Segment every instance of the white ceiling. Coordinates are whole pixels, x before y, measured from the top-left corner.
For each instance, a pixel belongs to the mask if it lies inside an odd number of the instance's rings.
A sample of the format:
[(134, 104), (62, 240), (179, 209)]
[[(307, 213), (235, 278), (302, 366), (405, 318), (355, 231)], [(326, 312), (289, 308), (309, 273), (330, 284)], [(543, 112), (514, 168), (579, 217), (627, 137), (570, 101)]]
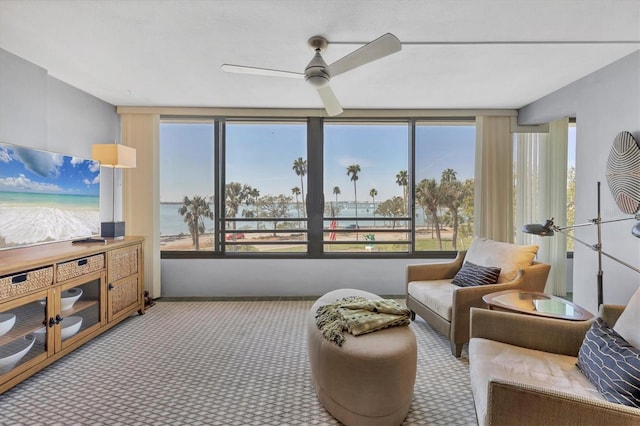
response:
[(640, 48), (640, 0), (544, 0), (538, 1), (486, 0), (78, 0), (0, 0), (0, 47), (48, 70), (50, 75), (117, 106), (178, 106), (323, 108), (316, 91), (302, 80), (224, 73), (219, 65), (229, 63), (302, 72), (314, 54), (306, 42), (310, 36), (321, 35), (331, 42), (323, 56), (328, 64), (388, 31), (396, 35), (403, 44), (402, 51), (331, 79), (333, 90), (344, 108), (519, 108)]

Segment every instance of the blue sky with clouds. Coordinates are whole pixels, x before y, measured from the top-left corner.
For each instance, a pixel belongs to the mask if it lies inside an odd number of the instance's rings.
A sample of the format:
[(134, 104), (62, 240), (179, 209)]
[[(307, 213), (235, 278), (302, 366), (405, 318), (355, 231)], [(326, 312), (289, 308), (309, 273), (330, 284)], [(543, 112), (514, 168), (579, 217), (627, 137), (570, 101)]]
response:
[(80, 195), (99, 196), (99, 163), (86, 159), (6, 144), (0, 144), (0, 191), (69, 195)]

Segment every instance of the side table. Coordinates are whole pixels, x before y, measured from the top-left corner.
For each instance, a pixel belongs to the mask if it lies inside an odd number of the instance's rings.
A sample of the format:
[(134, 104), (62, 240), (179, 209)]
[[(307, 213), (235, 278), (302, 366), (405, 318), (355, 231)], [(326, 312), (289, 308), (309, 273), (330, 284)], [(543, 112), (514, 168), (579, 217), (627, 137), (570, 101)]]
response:
[(575, 304), (559, 297), (543, 293), (518, 290), (505, 290), (499, 292), (491, 293), (483, 296), (483, 300), (489, 307), (489, 309), (506, 311), (538, 316), (575, 321), (582, 321), (590, 319), (594, 317), (590, 312)]

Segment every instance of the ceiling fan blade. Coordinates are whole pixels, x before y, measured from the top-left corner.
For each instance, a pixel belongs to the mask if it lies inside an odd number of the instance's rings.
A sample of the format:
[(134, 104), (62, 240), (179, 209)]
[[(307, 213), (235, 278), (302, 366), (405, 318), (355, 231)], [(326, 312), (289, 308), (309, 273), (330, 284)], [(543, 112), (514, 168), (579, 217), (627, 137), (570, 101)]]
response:
[(332, 90), (328, 84), (322, 87), (316, 88), (321, 98), (327, 112), (328, 116), (335, 116), (341, 114), (343, 110), (338, 100)]
[(233, 73), (248, 74), (270, 76), (292, 78), (303, 79), (305, 74), (294, 72), (261, 68), (229, 64), (221, 64), (221, 69), (226, 72)]
[(328, 70), (331, 77), (335, 76), (343, 73), (347, 71), (379, 59), (401, 50), (401, 44), (397, 37), (390, 33), (387, 33), (329, 65)]

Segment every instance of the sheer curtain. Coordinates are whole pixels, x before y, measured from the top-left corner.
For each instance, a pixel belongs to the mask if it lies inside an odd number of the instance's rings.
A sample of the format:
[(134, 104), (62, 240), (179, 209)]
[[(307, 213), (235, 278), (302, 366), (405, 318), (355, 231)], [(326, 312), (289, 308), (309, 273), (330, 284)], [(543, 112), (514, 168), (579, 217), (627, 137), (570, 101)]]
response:
[(552, 237), (541, 237), (523, 233), (520, 230), (524, 224), (535, 223), (542, 223), (549, 218), (553, 218), (556, 225), (563, 226), (567, 223), (567, 163), (568, 119), (564, 118), (550, 123), (549, 133), (519, 133), (516, 137), (516, 151), (517, 155), (516, 166), (516, 243), (521, 244), (537, 244), (540, 248), (536, 260), (552, 264), (545, 291), (560, 296), (566, 296), (566, 237), (559, 235)]
[(474, 219), (474, 235), (498, 241), (513, 242), (513, 144), (510, 131), (510, 117), (498, 116), (478, 116), (476, 120), (476, 151), (475, 174)]

